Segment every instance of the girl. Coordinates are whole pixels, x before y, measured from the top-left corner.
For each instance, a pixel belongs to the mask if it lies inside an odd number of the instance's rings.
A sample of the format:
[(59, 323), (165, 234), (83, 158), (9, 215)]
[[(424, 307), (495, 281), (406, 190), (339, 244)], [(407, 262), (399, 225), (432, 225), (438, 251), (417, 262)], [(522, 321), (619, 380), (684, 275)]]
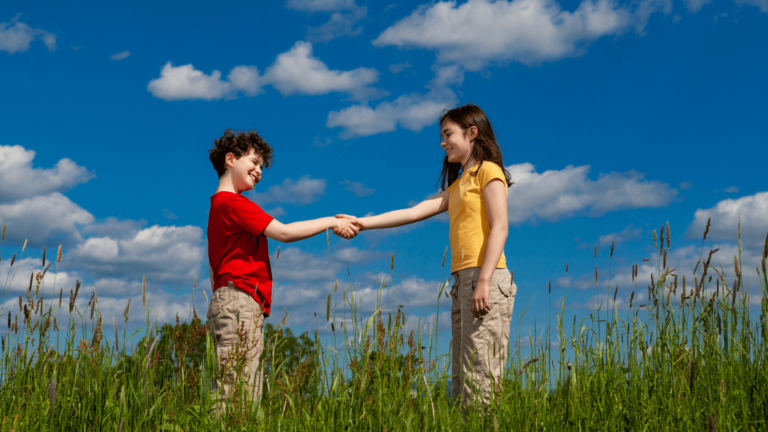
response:
[(507, 268), (503, 251), (508, 232), (507, 188), (512, 185), (511, 176), (504, 167), (501, 152), (490, 123), (484, 112), (477, 105), (469, 104), (446, 112), (440, 119), (441, 146), (446, 152), (439, 182), (442, 192), (414, 207), (357, 219), (344, 215), (336, 216), (350, 218), (362, 230), (389, 228), (417, 222), (448, 210), (450, 221), (449, 237), (451, 252), (451, 270), (454, 282), (451, 292), (452, 350), (453, 394), (466, 405), (477, 402), (488, 404), (494, 385), (498, 386), (503, 375), (514, 299), (517, 289)]

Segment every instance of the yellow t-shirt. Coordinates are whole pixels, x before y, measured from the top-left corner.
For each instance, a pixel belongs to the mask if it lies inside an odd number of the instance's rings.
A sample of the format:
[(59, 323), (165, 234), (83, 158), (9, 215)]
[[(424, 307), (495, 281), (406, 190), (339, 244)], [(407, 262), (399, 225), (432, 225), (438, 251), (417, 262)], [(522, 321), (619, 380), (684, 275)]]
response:
[[(485, 161), (469, 169), (448, 188), (449, 194), (449, 206), (448, 210), (450, 223), (449, 237), (451, 252), (451, 272), (473, 267), (482, 267), (488, 238), (491, 230), (483, 189), (492, 179), (500, 179), (507, 189), (506, 179), (501, 168), (494, 163)], [(503, 252), (496, 268), (506, 268), (505, 256)], [(474, 176), (470, 174), (479, 169), (478, 175)]]

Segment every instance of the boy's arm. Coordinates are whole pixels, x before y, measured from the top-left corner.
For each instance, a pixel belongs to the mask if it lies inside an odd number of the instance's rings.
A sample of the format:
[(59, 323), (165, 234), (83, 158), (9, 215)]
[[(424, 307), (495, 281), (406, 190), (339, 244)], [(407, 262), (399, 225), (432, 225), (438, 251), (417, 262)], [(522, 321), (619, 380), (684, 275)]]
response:
[(337, 217), (345, 218), (350, 220), (362, 230), (388, 228), (414, 223), (428, 218), (448, 210), (449, 191), (445, 190), (439, 194), (422, 202), (411, 208), (392, 211), (375, 216), (365, 217), (356, 219), (345, 215), (338, 215)]
[(313, 236), (328, 229), (332, 229), (336, 232), (342, 232), (344, 238), (350, 239), (356, 236), (359, 230), (350, 220), (331, 217), (326, 217), (319, 219), (283, 224), (276, 220), (271, 221), (262, 233), (268, 237), (286, 243), (297, 241)]

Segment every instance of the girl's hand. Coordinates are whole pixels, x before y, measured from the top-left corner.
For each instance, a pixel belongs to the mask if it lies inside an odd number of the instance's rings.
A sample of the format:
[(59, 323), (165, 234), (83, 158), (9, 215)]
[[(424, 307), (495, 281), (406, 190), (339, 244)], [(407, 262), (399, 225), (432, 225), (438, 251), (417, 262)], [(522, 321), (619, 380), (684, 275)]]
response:
[(334, 234), (343, 238), (348, 239), (354, 238), (358, 234), (359, 230), (352, 222), (352, 221), (346, 218), (336, 218), (336, 223), (332, 230)]
[(358, 231), (366, 229), (365, 228), (365, 226), (362, 220), (354, 216), (343, 214), (338, 214), (334, 217), (341, 219), (346, 219), (350, 221), (358, 230)]
[(483, 282), (478, 280), (474, 293), (470, 300), (472, 313), (477, 319), (481, 319), (491, 311), (491, 307), (489, 301), (490, 285), (490, 281)]

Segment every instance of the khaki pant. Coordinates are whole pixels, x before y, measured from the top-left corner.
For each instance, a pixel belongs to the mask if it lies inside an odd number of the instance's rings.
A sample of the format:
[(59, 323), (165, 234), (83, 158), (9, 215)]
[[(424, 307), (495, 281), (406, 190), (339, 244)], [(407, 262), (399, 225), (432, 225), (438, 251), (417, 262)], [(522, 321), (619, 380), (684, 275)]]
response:
[(493, 385), (498, 386), (503, 375), (507, 352), (512, 311), (517, 287), (512, 281), (510, 273), (506, 268), (495, 270), (490, 282), (489, 302), (492, 310), (481, 319), (475, 318), (471, 310), (471, 301), (480, 271), (480, 266), (461, 270), (453, 273), (454, 283), (451, 291), (452, 305), (451, 313), (452, 329), (452, 380), (453, 394), (456, 399), (460, 397), (465, 406), (475, 403), (489, 404), (493, 389)]
[[(228, 286), (219, 288), (213, 294), (207, 315), (209, 329), (215, 342), (219, 368), (215, 384), (215, 390), (220, 390), (226, 398), (232, 397), (239, 380), (246, 394), (240, 396), (240, 401), (256, 401), (262, 394), (263, 371), (260, 367), (259, 361), (263, 348), (263, 338), (264, 316), (261, 306), (247, 293), (237, 289), (229, 282)], [(225, 404), (217, 404), (217, 411), (224, 410)], [(239, 369), (245, 376), (238, 377)]]

